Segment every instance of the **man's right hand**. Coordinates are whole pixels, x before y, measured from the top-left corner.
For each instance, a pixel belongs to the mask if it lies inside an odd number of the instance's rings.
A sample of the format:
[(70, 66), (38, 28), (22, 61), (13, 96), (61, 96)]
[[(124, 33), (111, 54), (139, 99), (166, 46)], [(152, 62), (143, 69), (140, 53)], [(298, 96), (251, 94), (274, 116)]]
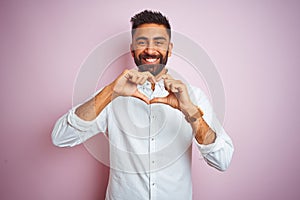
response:
[(130, 69), (132, 70), (125, 70), (113, 83), (112, 82), (113, 86), (114, 97), (121, 96), (132, 96), (138, 98), (142, 100), (148, 104), (150, 103), (148, 98), (144, 95), (139, 92), (137, 88), (137, 85), (141, 85), (145, 83), (147, 79), (150, 83), (155, 83), (155, 77), (149, 72), (140, 72), (134, 69)]

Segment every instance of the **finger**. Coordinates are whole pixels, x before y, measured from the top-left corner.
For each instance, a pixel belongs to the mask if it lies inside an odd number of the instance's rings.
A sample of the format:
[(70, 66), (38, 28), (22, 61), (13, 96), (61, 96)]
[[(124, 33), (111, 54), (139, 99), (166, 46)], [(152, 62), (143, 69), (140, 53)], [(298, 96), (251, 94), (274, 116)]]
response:
[[(137, 79), (135, 81), (136, 84), (144, 84), (146, 80), (150, 79), (149, 78), (149, 74), (147, 73), (137, 73)], [(151, 73), (150, 75), (152, 75)]]
[(167, 79), (174, 80), (174, 78), (169, 74), (164, 74), (160, 77), (160, 79), (169, 80)]
[(171, 81), (167, 81), (165, 80), (164, 82), (165, 88), (168, 92), (169, 91), (171, 90), (171, 86), (172, 82)]
[(177, 93), (178, 91), (176, 87), (175, 88), (174, 84), (171, 84), (170, 87), (170, 91), (174, 93)]
[(138, 75), (136, 78), (135, 82), (133, 82), (139, 85), (141, 85), (145, 79), (146, 79), (148, 78), (142, 75)]
[(180, 93), (184, 91), (185, 85), (184, 85), (180, 82), (176, 82), (178, 83), (172, 83), (171, 86), (171, 91), (175, 93), (179, 93), (178, 92)]
[(155, 83), (156, 81), (155, 77), (149, 72), (142, 72), (147, 76), (147, 80), (152, 83)]
[(144, 76), (139, 75), (137, 76), (136, 77), (135, 83), (137, 84), (141, 84), (141, 82), (144, 78)]
[(133, 78), (133, 76), (136, 76), (139, 72), (135, 69), (129, 69), (131, 70), (125, 69), (127, 70), (124, 70), (123, 74), (125, 74), (125, 77), (129, 79)]
[(157, 98), (153, 98), (150, 102), (151, 104), (154, 103), (161, 103), (168, 104), (167, 98), (165, 97), (155, 97)]
[(143, 78), (142, 76), (139, 82), (140, 85), (143, 85), (146, 81), (148, 78), (147, 76), (143, 76)]
[(131, 78), (127, 79), (133, 83), (137, 84), (138, 80), (141, 75), (137, 72), (135, 71), (131, 71), (131, 73), (129, 73), (130, 77)]
[(177, 80), (171, 79), (164, 79), (164, 82), (166, 90), (171, 91), (173, 90), (174, 93), (174, 87), (176, 83), (177, 85), (178, 81)]
[(161, 80), (163, 76), (167, 74), (168, 70), (169, 69), (165, 68), (165, 72), (156, 77), (155, 78), (156, 82), (160, 81)]
[(151, 102), (149, 100), (144, 94), (140, 93), (137, 89), (132, 96), (137, 98), (143, 101), (148, 104)]
[(172, 83), (170, 86), (170, 90), (174, 93), (178, 93), (179, 92), (178, 88), (179, 88), (178, 84)]
[(132, 71), (126, 70), (122, 73), (124, 73), (124, 77), (129, 80), (131, 80), (134, 74)]
[(182, 93), (184, 91), (182, 87), (179, 87), (177, 88), (179, 93)]
[(176, 109), (179, 109), (179, 103), (175, 95), (174, 94), (170, 94), (166, 97), (157, 97), (151, 100), (150, 102), (151, 104), (154, 103), (162, 103), (170, 106)]

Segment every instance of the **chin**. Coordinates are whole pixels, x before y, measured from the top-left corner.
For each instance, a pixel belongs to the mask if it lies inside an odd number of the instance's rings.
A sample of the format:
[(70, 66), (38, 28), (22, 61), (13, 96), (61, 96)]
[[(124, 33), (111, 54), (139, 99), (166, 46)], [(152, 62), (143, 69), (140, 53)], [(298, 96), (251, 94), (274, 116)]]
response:
[(153, 65), (146, 64), (144, 65), (139, 65), (138, 67), (139, 71), (143, 72), (147, 71), (151, 73), (151, 74), (155, 76), (157, 75), (164, 69), (165, 65), (161, 64), (157, 64)]

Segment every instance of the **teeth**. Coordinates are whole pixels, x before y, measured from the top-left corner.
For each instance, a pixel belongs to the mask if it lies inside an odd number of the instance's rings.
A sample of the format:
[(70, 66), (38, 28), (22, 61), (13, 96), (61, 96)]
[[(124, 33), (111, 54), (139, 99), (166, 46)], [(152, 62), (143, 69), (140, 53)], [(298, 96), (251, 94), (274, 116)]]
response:
[(147, 58), (146, 60), (147, 62), (151, 62), (151, 63), (156, 61), (158, 59), (156, 58)]

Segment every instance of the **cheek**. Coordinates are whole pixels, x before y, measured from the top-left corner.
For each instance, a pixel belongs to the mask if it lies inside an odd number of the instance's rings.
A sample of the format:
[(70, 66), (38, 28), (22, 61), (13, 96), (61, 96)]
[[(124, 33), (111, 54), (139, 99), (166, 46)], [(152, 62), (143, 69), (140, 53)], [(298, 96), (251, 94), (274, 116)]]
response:
[(132, 55), (134, 58), (134, 56), (138, 58), (142, 51), (138, 50), (134, 50), (133, 52), (132, 50)]
[(162, 53), (162, 58), (164, 58), (168, 57), (168, 52), (167, 52), (163, 54)]

